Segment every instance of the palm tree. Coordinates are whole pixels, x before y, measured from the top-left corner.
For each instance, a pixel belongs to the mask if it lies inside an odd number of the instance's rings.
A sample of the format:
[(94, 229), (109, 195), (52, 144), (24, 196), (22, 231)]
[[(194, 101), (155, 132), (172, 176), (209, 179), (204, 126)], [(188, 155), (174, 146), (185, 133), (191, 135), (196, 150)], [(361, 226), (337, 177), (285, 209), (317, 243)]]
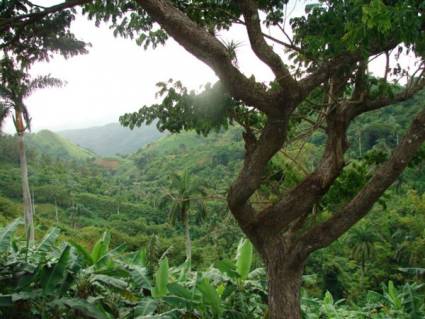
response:
[(375, 244), (379, 240), (379, 236), (374, 232), (369, 229), (373, 229), (373, 227), (370, 228), (363, 225), (359, 225), (351, 230), (350, 236), (348, 240), (349, 243), (352, 248), (352, 253), (353, 257), (360, 260), (361, 270), (361, 284), (364, 285), (364, 277), (366, 270), (366, 263), (370, 258), (374, 252)]
[(23, 196), (24, 212), (24, 216), (26, 235), (27, 240), (33, 241), (35, 237), (34, 233), (33, 212), (33, 207), (28, 178), (28, 169), (25, 151), (24, 136), (26, 130), (30, 130), (30, 119), (28, 110), (23, 100), (29, 96), (37, 89), (55, 86), (61, 86), (63, 82), (58, 79), (49, 76), (42, 76), (32, 79), (28, 74), (23, 67), (17, 67), (16, 63), (5, 55), (0, 62), (0, 127), (8, 115), (14, 113), (13, 119), (17, 133), (21, 174), (21, 179)]
[(166, 191), (160, 203), (160, 207), (171, 204), (169, 212), (169, 219), (172, 225), (174, 225), (178, 222), (182, 223), (184, 228), (186, 252), (186, 259), (190, 262), (192, 255), (192, 245), (190, 231), (190, 224), (189, 222), (191, 213), (196, 213), (196, 218), (199, 223), (206, 215), (206, 208), (204, 200), (205, 194), (200, 184), (196, 181), (192, 180), (187, 170), (182, 173), (176, 173), (171, 176), (171, 180), (170, 189)]

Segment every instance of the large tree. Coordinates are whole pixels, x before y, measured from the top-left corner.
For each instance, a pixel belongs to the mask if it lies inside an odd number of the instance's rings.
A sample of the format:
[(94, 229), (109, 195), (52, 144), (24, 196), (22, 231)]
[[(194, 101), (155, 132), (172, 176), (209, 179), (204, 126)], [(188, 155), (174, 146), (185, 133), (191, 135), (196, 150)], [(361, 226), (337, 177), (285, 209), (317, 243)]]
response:
[[(353, 197), (327, 217), (317, 218), (313, 211), (343, 171), (346, 164), (344, 156), (348, 148), (347, 131), (350, 124), (361, 114), (409, 99), (423, 88), (424, 19), (423, 1), (323, 1), (308, 8), (309, 12), (306, 16), (291, 20), (293, 38), (285, 42), (287, 31), (282, 21), (284, 1), (196, 1), (192, 2), (143, 0), (138, 2), (151, 19), (158, 23), (163, 31), (177, 41), (188, 51), (211, 67), (220, 79), (220, 83), (197, 96), (177, 86), (165, 86), (163, 103), (123, 116), (123, 123), (132, 126), (157, 118), (161, 128), (177, 132), (182, 129), (197, 129), (202, 132), (208, 131), (204, 118), (211, 113), (205, 112), (205, 105), (220, 110), (222, 117), (212, 116), (211, 126), (225, 125), (229, 119), (238, 121), (245, 128), (244, 137), (246, 149), (244, 164), (238, 177), (228, 192), (228, 206), (243, 231), (252, 242), (263, 259), (267, 268), (270, 318), (301, 318), (299, 296), (303, 266), (311, 253), (332, 243), (366, 215), (373, 205), (402, 172), (425, 140), (425, 109), (418, 114), (388, 160), (378, 167), (373, 175)], [(267, 207), (260, 209), (249, 201), (263, 183), (267, 165), (276, 153), (291, 143), (291, 130), (302, 118), (324, 128), (327, 138), (322, 156), (316, 168), (296, 186), (281, 193), (279, 199)], [(228, 27), (232, 23), (244, 24), (253, 51), (274, 73), (275, 79), (271, 84), (260, 83), (244, 75), (235, 62), (235, 51), (223, 44), (215, 34), (217, 30)], [(371, 61), (382, 54), (386, 60), (381, 79), (372, 78), (368, 71)], [(415, 69), (409, 73), (397, 65), (404, 51), (411, 51), (404, 59), (416, 59)], [(262, 28), (264, 23), (282, 29), (282, 39), (272, 39)], [(389, 80), (404, 76), (407, 80), (405, 86), (394, 89)], [(214, 103), (204, 103), (210, 95), (215, 97)], [(293, 59), (285, 63), (284, 52)]]
[[(137, 38), (139, 43), (156, 46), (171, 37), (193, 55), (208, 65), (218, 76), (219, 82), (198, 95), (178, 85), (163, 84), (162, 92), (165, 96), (163, 102), (122, 117), (122, 123), (132, 126), (157, 119), (159, 128), (177, 132), (183, 129), (193, 129), (205, 134), (212, 128), (224, 127), (235, 121), (243, 125), (246, 150), (244, 164), (238, 177), (229, 190), (227, 199), (230, 210), (245, 234), (252, 242), (264, 261), (267, 268), (270, 318), (300, 318), (299, 293), (304, 263), (311, 253), (335, 241), (362, 218), (401, 174), (425, 140), (425, 110), (419, 112), (389, 158), (379, 166), (356, 194), (330, 215), (317, 217), (316, 208), (346, 167), (345, 154), (348, 148), (347, 130), (352, 122), (362, 114), (404, 101), (416, 95), (424, 86), (425, 9), (424, 0), (345, 0), (321, 1), (306, 7), (306, 15), (286, 22), (286, 0), (266, 1), (245, 0), (229, 1), (142, 0), (66, 1), (62, 6), (85, 3), (85, 10), (98, 21), (111, 20), (116, 34)], [(292, 142), (294, 128), (301, 120), (315, 128), (323, 128), (327, 137), (322, 156), (315, 169), (293, 188), (284, 190), (275, 201), (265, 208), (258, 207), (250, 200), (262, 185), (268, 164), (277, 153)], [(253, 53), (273, 72), (275, 79), (270, 83), (262, 83), (244, 74), (237, 65), (237, 47), (222, 42), (216, 33), (229, 28), (235, 23), (245, 27)], [(371, 64), (380, 55), (385, 61), (380, 74), (372, 77), (368, 70)], [(4, 24), (31, 23), (27, 17), (18, 18)], [(402, 67), (403, 57), (412, 61), (410, 70)], [(265, 26), (280, 31), (280, 37), (265, 31)], [(62, 8), (52, 7), (44, 10), (43, 14), (50, 14)], [(390, 81), (402, 79), (404, 85), (394, 87)]]

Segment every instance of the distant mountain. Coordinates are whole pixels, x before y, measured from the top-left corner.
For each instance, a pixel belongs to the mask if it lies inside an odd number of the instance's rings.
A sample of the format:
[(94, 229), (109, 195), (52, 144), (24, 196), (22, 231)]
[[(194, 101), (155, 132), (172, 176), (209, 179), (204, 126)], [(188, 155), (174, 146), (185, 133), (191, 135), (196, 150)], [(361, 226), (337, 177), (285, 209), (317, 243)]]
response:
[(69, 159), (74, 159), (81, 160), (96, 157), (96, 154), (95, 154), (89, 150), (85, 149), (74, 144), (65, 138), (51, 131), (47, 130), (43, 130), (36, 133), (28, 134), (25, 137), (26, 143), (29, 149), (33, 148), (40, 153), (56, 158)]
[(81, 129), (77, 129), (61, 131), (57, 133), (76, 144), (82, 147), (90, 150), (101, 156), (109, 156), (119, 154), (129, 154), (134, 152), (146, 145), (158, 139), (165, 134), (158, 131), (154, 125), (146, 126), (132, 130), (128, 128), (123, 127), (118, 123), (113, 123), (103, 126)]

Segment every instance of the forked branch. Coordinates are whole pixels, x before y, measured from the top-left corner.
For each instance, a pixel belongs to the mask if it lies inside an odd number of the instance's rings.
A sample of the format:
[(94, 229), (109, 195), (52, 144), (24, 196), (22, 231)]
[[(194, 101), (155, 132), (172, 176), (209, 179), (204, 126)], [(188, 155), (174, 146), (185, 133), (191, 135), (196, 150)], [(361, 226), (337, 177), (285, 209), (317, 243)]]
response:
[(249, 199), (260, 186), (266, 166), (269, 161), (282, 147), (286, 138), (287, 124), (286, 120), (271, 120), (269, 119), (259, 139), (255, 143), (255, 145), (250, 146), (251, 152), (246, 154), (244, 166), (235, 182), (233, 184), (228, 194), (228, 201), (229, 207), (235, 217), (242, 228), (249, 235), (256, 223), (257, 219), (257, 215), (249, 203)]
[(310, 253), (326, 246), (337, 239), (362, 218), (364, 217), (387, 188), (391, 186), (400, 175), (425, 141), (425, 110), (422, 110), (416, 117), (399, 145), (394, 150), (390, 159), (381, 165), (370, 180), (354, 198), (342, 209), (332, 217), (308, 231), (301, 239), (299, 243), (302, 253), (305, 257)]
[(252, 49), (259, 59), (261, 60), (270, 67), (276, 77), (277, 81), (283, 89), (287, 92), (288, 96), (292, 94), (296, 94), (299, 89), (297, 81), (292, 76), (280, 57), (267, 43), (264, 38), (261, 28), (260, 19), (258, 12), (258, 7), (256, 2), (251, 0), (239, 0), (238, 2), (242, 12), (247, 30)]
[(336, 109), (335, 107), (327, 117), (327, 130), (328, 138), (324, 153), (315, 171), (308, 176), (299, 184), (291, 190), (277, 203), (259, 214), (257, 222), (262, 233), (276, 234), (288, 228), (291, 222), (310, 212), (314, 206), (326, 192), (340, 173), (344, 165), (344, 154), (348, 146), (346, 139), (346, 131), (349, 126), (342, 108)]

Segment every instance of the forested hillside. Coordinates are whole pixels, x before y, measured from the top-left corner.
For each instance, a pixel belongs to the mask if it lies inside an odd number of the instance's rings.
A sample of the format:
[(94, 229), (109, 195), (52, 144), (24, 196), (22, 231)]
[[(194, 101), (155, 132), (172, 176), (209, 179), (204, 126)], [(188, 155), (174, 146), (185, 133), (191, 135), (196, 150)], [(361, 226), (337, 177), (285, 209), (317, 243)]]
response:
[[(286, 0), (188, 1), (166, 0), (63, 0), (53, 3), (29, 0), (0, 1), (0, 317), (11, 319), (332, 319), (423, 319), (425, 311), (425, 0)], [(31, 134), (33, 127), (65, 127), (119, 117), (120, 124), (54, 133), (46, 130)], [(10, 122), (15, 126), (15, 136), (1, 134)]]
[[(35, 205), (36, 237), (40, 239), (53, 225), (61, 231), (61, 237), (74, 241), (90, 250), (106, 229), (111, 233), (111, 249), (119, 246), (121, 250), (129, 252), (142, 249), (146, 255), (145, 266), (153, 271), (161, 257), (167, 256), (169, 265), (178, 266), (184, 261), (185, 244), (183, 223), (173, 222), (170, 214), (177, 196), (171, 176), (188, 172), (191, 184), (201, 185), (203, 191), (190, 196), (201, 199), (207, 215), (199, 219), (199, 206), (193, 204), (190, 213), (190, 230), (193, 243), (192, 264), (198, 269), (206, 269), (213, 264), (223, 270), (220, 261), (232, 256), (242, 235), (227, 211), (225, 201), (226, 191), (242, 162), (244, 152), (240, 127), (233, 127), (228, 130), (210, 134), (207, 138), (191, 132), (166, 136), (128, 156), (114, 159), (117, 164), (114, 168), (102, 165), (102, 160), (80, 154), (91, 154), (47, 131), (32, 135), (28, 140), (31, 183)], [(305, 293), (315, 298), (328, 291), (337, 299), (346, 298), (350, 303), (365, 304), (365, 290), (378, 291), (391, 280), (398, 285), (422, 280), (424, 275), (425, 247), (423, 232), (425, 225), (424, 165), (419, 156), (417, 161), (388, 192), (369, 216), (340, 240), (329, 247), (314, 254), (306, 265)], [(397, 134), (401, 134), (416, 105), (411, 103), (401, 105), (363, 117), (353, 125), (350, 135), (352, 146), (349, 168), (317, 209), (326, 210), (340, 204), (340, 200), (356, 191), (369, 174), (366, 163), (382, 161), (397, 142)], [(302, 142), (304, 151), (278, 154), (269, 169), (267, 186), (256, 197), (256, 205), (260, 206), (273, 199), (280, 188), (291, 186), (309, 170), (320, 154), (322, 147), (320, 133)], [(21, 196), (15, 137), (1, 136), (0, 141), (0, 221), (4, 226), (21, 215)], [(261, 260), (255, 256), (253, 267), (261, 267)], [(400, 124), (396, 128), (390, 124), (395, 120)], [(166, 201), (167, 194), (174, 194), (170, 201)], [(74, 150), (67, 153), (63, 150)]]
[(135, 152), (140, 148), (156, 140), (165, 134), (159, 132), (154, 125), (146, 126), (132, 130), (124, 127), (117, 123), (112, 123), (102, 126), (94, 127), (83, 129), (76, 129), (57, 132), (60, 135), (71, 141), (75, 144), (90, 150), (95, 153), (102, 156), (110, 156), (118, 154), (126, 155)]
[(30, 134), (27, 137), (27, 143), (31, 152), (31, 149), (39, 153), (53, 158), (82, 160), (92, 158), (96, 156), (95, 153), (85, 148), (79, 147), (63, 137), (48, 130), (43, 130), (36, 133)]

